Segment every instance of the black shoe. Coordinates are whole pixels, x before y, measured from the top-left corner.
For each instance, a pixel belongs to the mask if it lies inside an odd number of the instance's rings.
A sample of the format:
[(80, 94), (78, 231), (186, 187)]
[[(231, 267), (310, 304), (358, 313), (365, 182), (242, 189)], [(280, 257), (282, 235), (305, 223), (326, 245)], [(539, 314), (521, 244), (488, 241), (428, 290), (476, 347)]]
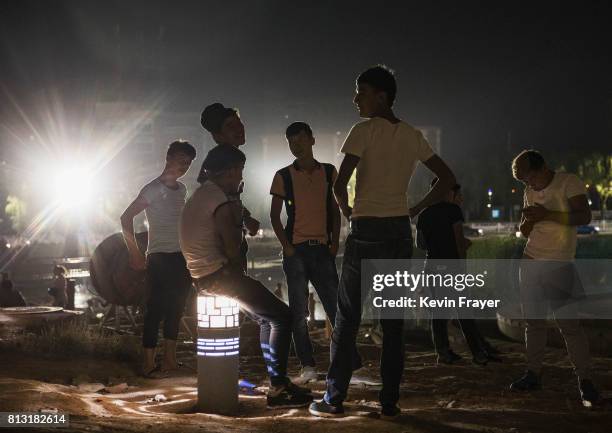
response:
[(487, 354), (483, 352), (479, 352), (479, 353), (474, 354), (472, 359), (472, 363), (481, 366), (486, 366), (489, 360)]
[(540, 378), (532, 370), (527, 370), (523, 376), (514, 382), (510, 386), (510, 391), (531, 391), (541, 389), (541, 385)]
[(487, 359), (489, 362), (502, 363), (503, 361), (501, 358), (492, 353), (487, 351), (486, 354)]
[(319, 417), (324, 417), (329, 418), (336, 417), (340, 417), (344, 415), (344, 409), (342, 404), (334, 406), (329, 404), (323, 399), (320, 401), (314, 402), (310, 405), (309, 410), (310, 414)]
[(490, 355), (498, 355), (502, 354), (497, 348), (492, 345), (486, 340), (483, 338), (481, 342), (481, 345), (484, 350)]
[(587, 379), (579, 380), (579, 389), (583, 406), (587, 407), (591, 407), (595, 405), (600, 402), (600, 395), (591, 381)]
[(291, 393), (296, 394), (309, 395), (313, 392), (310, 388), (304, 387), (299, 386), (290, 381), (287, 381), (289, 382), (285, 385), (287, 390)]
[(298, 408), (307, 406), (312, 402), (313, 398), (312, 395), (295, 392), (286, 386), (281, 389), (277, 389), (271, 388), (267, 396), (267, 409), (293, 408)]
[(382, 406), (381, 413), (381, 419), (392, 419), (397, 417), (401, 414), (401, 410), (398, 406), (394, 405), (384, 405), (386, 406)]
[(447, 364), (452, 364), (462, 359), (462, 357), (451, 350), (447, 350), (449, 351), (438, 353), (437, 356), (437, 363), (440, 364), (440, 363)]

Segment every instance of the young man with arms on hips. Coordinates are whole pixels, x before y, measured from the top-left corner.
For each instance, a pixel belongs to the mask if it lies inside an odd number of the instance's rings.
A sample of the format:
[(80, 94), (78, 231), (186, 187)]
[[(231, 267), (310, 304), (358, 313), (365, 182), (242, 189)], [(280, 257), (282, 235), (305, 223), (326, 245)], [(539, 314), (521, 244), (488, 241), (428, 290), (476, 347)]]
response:
[[(327, 378), (327, 389), (323, 399), (310, 405), (310, 414), (327, 417), (341, 416), (352, 372), (352, 357), (362, 314), (361, 295), (361, 259), (410, 259), (412, 254), (412, 239), (410, 217), (436, 202), (455, 184), (455, 177), (449, 168), (433, 151), (421, 133), (395, 116), (392, 109), (396, 93), (396, 83), (392, 72), (383, 66), (375, 66), (358, 75), (355, 101), (361, 117), (367, 119), (355, 125), (347, 137), (341, 151), (345, 154), (334, 188), (335, 197), (342, 212), (351, 223), (351, 231), (347, 239), (338, 292), (338, 307), (331, 345), (331, 361)], [(379, 395), (383, 416), (393, 417), (400, 413), (397, 403), (399, 399), (399, 389), (404, 367), (403, 320), (382, 319), (383, 347), (381, 362), (382, 389)], [(407, 201), (407, 187), (418, 161), (423, 162), (440, 180), (416, 206), (409, 208)], [(354, 208), (349, 207), (347, 185), (356, 168), (356, 186)]]
[[(185, 260), (180, 250), (178, 231), (179, 217), (185, 203), (187, 191), (185, 185), (178, 180), (186, 174), (196, 156), (196, 149), (186, 141), (174, 141), (168, 148), (165, 167), (161, 175), (143, 187), (136, 199), (131, 203), (121, 216), (122, 231), (128, 249), (130, 266), (137, 271), (146, 269), (151, 289), (147, 301), (144, 320), (143, 341), (144, 355), (143, 374), (148, 377), (161, 368), (162, 372), (177, 369), (176, 352), (176, 341), (178, 334), (180, 321), (191, 284), (191, 279), (187, 270)], [(133, 220), (133, 218), (144, 210), (149, 227), (146, 258), (139, 249), (135, 238)], [(155, 365), (155, 350), (157, 343), (159, 325), (163, 319), (164, 325), (164, 357), (161, 367)]]
[(288, 307), (262, 284), (246, 275), (242, 266), (241, 242), (242, 236), (242, 207), (228, 197), (237, 193), (242, 181), (242, 173), (246, 157), (236, 146), (217, 146), (209, 152), (203, 165), (208, 177), (188, 200), (181, 217), (180, 232), (181, 248), (186, 259), (188, 268), (199, 290), (211, 295), (227, 296), (238, 301), (242, 309), (260, 321), (268, 323), (269, 332), (260, 334), (262, 350), (270, 378), (271, 385), (267, 398), (268, 408), (285, 408), (306, 406), (313, 400), (309, 390), (292, 384), (286, 374), (291, 334), (291, 313)]
[[(296, 352), (302, 367), (300, 378), (302, 383), (317, 379), (316, 366), (306, 318), (308, 314), (309, 282), (313, 284), (325, 311), (332, 324), (335, 320), (337, 297), (338, 277), (335, 260), (338, 250), (341, 219), (339, 208), (333, 197), (332, 186), (337, 176), (336, 168), (331, 164), (321, 163), (314, 159), (313, 150), (315, 139), (309, 125), (303, 122), (294, 122), (286, 130), (286, 137), (291, 152), (296, 159), (292, 164), (280, 170), (275, 174), (270, 191), (272, 198), (270, 216), (273, 229), (283, 249), (283, 268), (287, 281), (289, 306), (293, 315), (293, 339)], [(287, 215), (287, 224), (283, 227), (281, 220), (281, 211), (284, 202)]]
[[(519, 228), (527, 240), (520, 268), (520, 291), (523, 310), (527, 326), (525, 332), (527, 370), (523, 377), (511, 384), (511, 391), (529, 391), (541, 388), (540, 377), (546, 344), (547, 334), (546, 315), (552, 309), (554, 315), (556, 308), (577, 295), (584, 295), (577, 277), (574, 262), (577, 239), (577, 226), (587, 224), (591, 221), (591, 213), (588, 203), (585, 184), (575, 175), (551, 170), (540, 153), (534, 150), (527, 150), (520, 153), (512, 162), (513, 177), (525, 184), (524, 207)], [(588, 342), (577, 317), (554, 318), (565, 340), (568, 353), (578, 379), (581, 397), (584, 405), (589, 406), (600, 402), (599, 394), (591, 381), (590, 368), (590, 358)]]

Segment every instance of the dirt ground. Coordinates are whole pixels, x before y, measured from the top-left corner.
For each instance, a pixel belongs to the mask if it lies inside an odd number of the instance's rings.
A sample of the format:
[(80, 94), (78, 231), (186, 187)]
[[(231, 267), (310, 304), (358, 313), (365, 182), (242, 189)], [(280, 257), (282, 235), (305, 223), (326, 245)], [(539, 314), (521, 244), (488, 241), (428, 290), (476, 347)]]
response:
[[(612, 410), (608, 408), (586, 409), (580, 404), (576, 382), (563, 349), (550, 349), (547, 356), (543, 390), (530, 395), (510, 393), (507, 385), (523, 371), (523, 358), (521, 344), (493, 339), (494, 344), (503, 351), (503, 363), (479, 367), (470, 364), (463, 346), (455, 345), (465, 358), (454, 366), (437, 366), (430, 347), (414, 338), (406, 348), (406, 362), (401, 401), (402, 415), (394, 421), (377, 420), (378, 367), (379, 349), (373, 345), (360, 345), (366, 366), (358, 375), (374, 383), (351, 384), (346, 417), (332, 420), (311, 417), (306, 409), (268, 411), (265, 407), (265, 396), (240, 395), (240, 412), (235, 418), (195, 412), (196, 382), (195, 373), (187, 370), (177, 377), (153, 380), (137, 377), (137, 366), (108, 361), (86, 360), (61, 361), (13, 353), (0, 353), (0, 411), (38, 411), (42, 409), (53, 409), (70, 414), (70, 427), (60, 431), (79, 432), (265, 432), (318, 433), (330, 431), (357, 433), (364, 432), (442, 433), (447, 432), (507, 432), (515, 433), (538, 432), (612, 432)], [(265, 388), (263, 363), (259, 356), (241, 356), (241, 377)], [(612, 390), (612, 359), (594, 358), (594, 378), (599, 388)], [(322, 332), (318, 333), (317, 358), (321, 379), (312, 385), (318, 398), (322, 396), (328, 353)], [(116, 393), (92, 392), (74, 385), (80, 381), (106, 385), (126, 382), (129, 388)], [(293, 357), (290, 363), (290, 374), (297, 374), (297, 365)], [(156, 394), (163, 394), (167, 400), (159, 402), (150, 401)], [(182, 355), (186, 364), (195, 365), (193, 356)], [(45, 430), (20, 428), (19, 432)]]

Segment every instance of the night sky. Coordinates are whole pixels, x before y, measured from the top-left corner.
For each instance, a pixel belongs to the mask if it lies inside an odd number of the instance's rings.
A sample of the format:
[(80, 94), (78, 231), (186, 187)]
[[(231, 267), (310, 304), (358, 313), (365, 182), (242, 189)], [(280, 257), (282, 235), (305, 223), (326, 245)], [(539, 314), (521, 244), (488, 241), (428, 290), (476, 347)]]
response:
[(445, 155), (455, 161), (470, 152), (477, 158), (506, 143), (509, 131), (513, 147), (535, 147), (550, 152), (554, 149), (609, 149), (612, 136), (612, 90), (611, 7), (606, 1), (576, 2), (563, 6), (556, 2), (373, 2), (195, 1), (3, 1), (0, 6), (0, 99), (3, 126), (18, 119), (8, 94), (27, 111), (35, 111), (39, 96), (52, 89), (69, 104), (92, 92), (108, 100), (119, 96), (141, 99), (158, 92), (168, 96), (168, 109), (199, 112), (206, 103), (216, 98), (247, 110), (246, 123), (265, 122), (266, 104), (305, 104), (310, 109), (327, 113), (329, 122), (345, 132), (358, 117), (351, 102), (355, 76), (370, 64), (385, 63), (396, 71), (399, 86), (397, 115), (412, 124), (441, 126)]

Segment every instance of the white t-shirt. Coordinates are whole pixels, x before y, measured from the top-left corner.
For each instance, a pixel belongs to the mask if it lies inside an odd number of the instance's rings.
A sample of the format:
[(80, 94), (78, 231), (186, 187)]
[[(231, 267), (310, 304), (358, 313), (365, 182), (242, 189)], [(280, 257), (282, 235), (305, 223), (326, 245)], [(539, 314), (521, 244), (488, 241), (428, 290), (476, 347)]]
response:
[(212, 181), (205, 181), (187, 201), (183, 210), (180, 223), (180, 245), (192, 278), (201, 278), (211, 274), (218, 270), (228, 261), (222, 250), (222, 241), (215, 227), (214, 214), (220, 206), (230, 201), (226, 194)]
[(148, 241), (147, 254), (156, 253), (172, 253), (179, 252), (180, 248), (178, 234), (178, 227), (180, 214), (184, 205), (187, 192), (185, 185), (179, 181), (177, 189), (171, 189), (166, 186), (157, 178), (143, 187), (138, 196), (144, 197), (148, 205), (145, 209), (145, 213), (148, 224)]
[(356, 189), (352, 218), (365, 217), (388, 217), (409, 215), (407, 196), (408, 185), (418, 161), (425, 161), (433, 156), (434, 152), (420, 131), (402, 121), (394, 124), (383, 118), (376, 117), (354, 125), (344, 143), (340, 152), (357, 156), (360, 160), (356, 168)]
[[(576, 226), (570, 226), (551, 221), (540, 221), (535, 224), (528, 238), (524, 253), (530, 257), (541, 260), (573, 260), (575, 255), (577, 238)], [(586, 195), (586, 186), (576, 175), (560, 172), (556, 172), (550, 184), (542, 190), (536, 192), (527, 186), (524, 193), (524, 206), (539, 204), (551, 211), (566, 212), (570, 211), (568, 199), (581, 195)]]

